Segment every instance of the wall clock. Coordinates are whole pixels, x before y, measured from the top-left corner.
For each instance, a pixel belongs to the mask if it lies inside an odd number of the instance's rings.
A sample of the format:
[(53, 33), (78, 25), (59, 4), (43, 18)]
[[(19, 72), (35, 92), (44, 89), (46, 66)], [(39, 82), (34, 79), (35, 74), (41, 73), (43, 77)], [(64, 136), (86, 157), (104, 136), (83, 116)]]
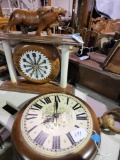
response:
[(60, 58), (59, 53), (57, 49), (54, 45), (50, 44), (46, 44), (22, 43), (16, 46), (13, 56), (13, 61), (16, 68), (20, 75), (30, 82), (39, 83), (46, 83), (56, 78), (60, 70)]
[(63, 160), (61, 159), (68, 160), (89, 160), (93, 159), (97, 153), (97, 148), (94, 141), (91, 137), (95, 134), (100, 135), (100, 131), (98, 121), (93, 111), (88, 104), (79, 98), (75, 96), (69, 94), (63, 93), (49, 93), (33, 98), (28, 104), (24, 106), (18, 114), (15, 120), (12, 130), (11, 134), (12, 144), (15, 152), (20, 160)]

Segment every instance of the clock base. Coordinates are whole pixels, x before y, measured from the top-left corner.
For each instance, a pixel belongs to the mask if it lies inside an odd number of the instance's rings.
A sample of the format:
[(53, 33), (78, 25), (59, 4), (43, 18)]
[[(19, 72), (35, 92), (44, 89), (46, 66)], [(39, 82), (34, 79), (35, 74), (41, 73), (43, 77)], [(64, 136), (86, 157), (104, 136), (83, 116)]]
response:
[(54, 82), (43, 84), (36, 84), (28, 82), (29, 81), (19, 79), (17, 83), (18, 84), (14, 84), (9, 80), (8, 80), (0, 86), (0, 90), (10, 91), (19, 92), (25, 93), (40, 94), (51, 92), (66, 92), (74, 95), (75, 91), (75, 90), (74, 86), (73, 86), (69, 84), (68, 84), (66, 88), (61, 88), (59, 84), (59, 83)]

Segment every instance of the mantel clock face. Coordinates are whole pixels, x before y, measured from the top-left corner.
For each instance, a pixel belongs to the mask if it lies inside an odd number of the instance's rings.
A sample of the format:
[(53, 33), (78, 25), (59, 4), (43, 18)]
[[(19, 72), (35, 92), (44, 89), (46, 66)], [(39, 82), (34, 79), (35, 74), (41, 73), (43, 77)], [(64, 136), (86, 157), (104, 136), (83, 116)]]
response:
[(35, 98), (30, 101), (18, 114), (13, 127), (11, 137), (12, 135), (12, 143), (15, 150), (20, 159), (25, 159), (24, 156), (31, 160), (54, 160), (52, 159), (59, 160), (63, 159), (66, 160), (80, 160), (84, 159), (86, 160), (94, 158), (97, 152), (97, 149), (95, 143), (90, 137), (95, 133), (100, 134), (98, 122), (96, 117), (94, 113), (90, 107), (82, 100), (72, 95), (63, 93), (48, 93), (50, 94), (45, 94)]
[(20, 44), (16, 47), (14, 52), (13, 57), (14, 64), (16, 68), (20, 75), (26, 79), (26, 80), (37, 83), (46, 83), (55, 78), (56, 78), (60, 70), (60, 58), (59, 53), (57, 49), (54, 45), (48, 44), (49, 45), (43, 44), (35, 44), (27, 43), (24, 43)]

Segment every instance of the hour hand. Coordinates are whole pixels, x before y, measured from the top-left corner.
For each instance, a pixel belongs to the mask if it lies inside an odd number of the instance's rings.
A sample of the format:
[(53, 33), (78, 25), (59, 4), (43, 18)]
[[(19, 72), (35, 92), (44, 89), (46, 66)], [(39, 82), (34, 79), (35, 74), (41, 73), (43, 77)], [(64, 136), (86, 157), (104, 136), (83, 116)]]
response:
[(57, 118), (58, 118), (60, 113), (58, 113), (58, 109), (59, 105), (57, 97), (55, 95), (55, 109), (54, 118), (56, 118), (56, 122), (57, 122)]
[(55, 98), (55, 113), (57, 116), (58, 108), (58, 101), (56, 97)]
[(46, 118), (41, 124), (49, 122), (53, 122), (54, 121), (54, 117), (48, 117), (50, 118)]

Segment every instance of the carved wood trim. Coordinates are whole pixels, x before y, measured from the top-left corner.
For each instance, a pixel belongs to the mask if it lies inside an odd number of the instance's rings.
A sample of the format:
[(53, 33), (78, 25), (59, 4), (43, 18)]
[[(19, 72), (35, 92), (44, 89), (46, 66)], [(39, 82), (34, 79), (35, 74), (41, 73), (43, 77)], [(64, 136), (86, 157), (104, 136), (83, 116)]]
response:
[(108, 20), (106, 20), (102, 17), (96, 17), (98, 18), (93, 19), (95, 18), (92, 18), (91, 23), (91, 29), (94, 29), (92, 30), (99, 32), (97, 33), (101, 33), (116, 32), (120, 32), (120, 19), (112, 20), (114, 19)]

